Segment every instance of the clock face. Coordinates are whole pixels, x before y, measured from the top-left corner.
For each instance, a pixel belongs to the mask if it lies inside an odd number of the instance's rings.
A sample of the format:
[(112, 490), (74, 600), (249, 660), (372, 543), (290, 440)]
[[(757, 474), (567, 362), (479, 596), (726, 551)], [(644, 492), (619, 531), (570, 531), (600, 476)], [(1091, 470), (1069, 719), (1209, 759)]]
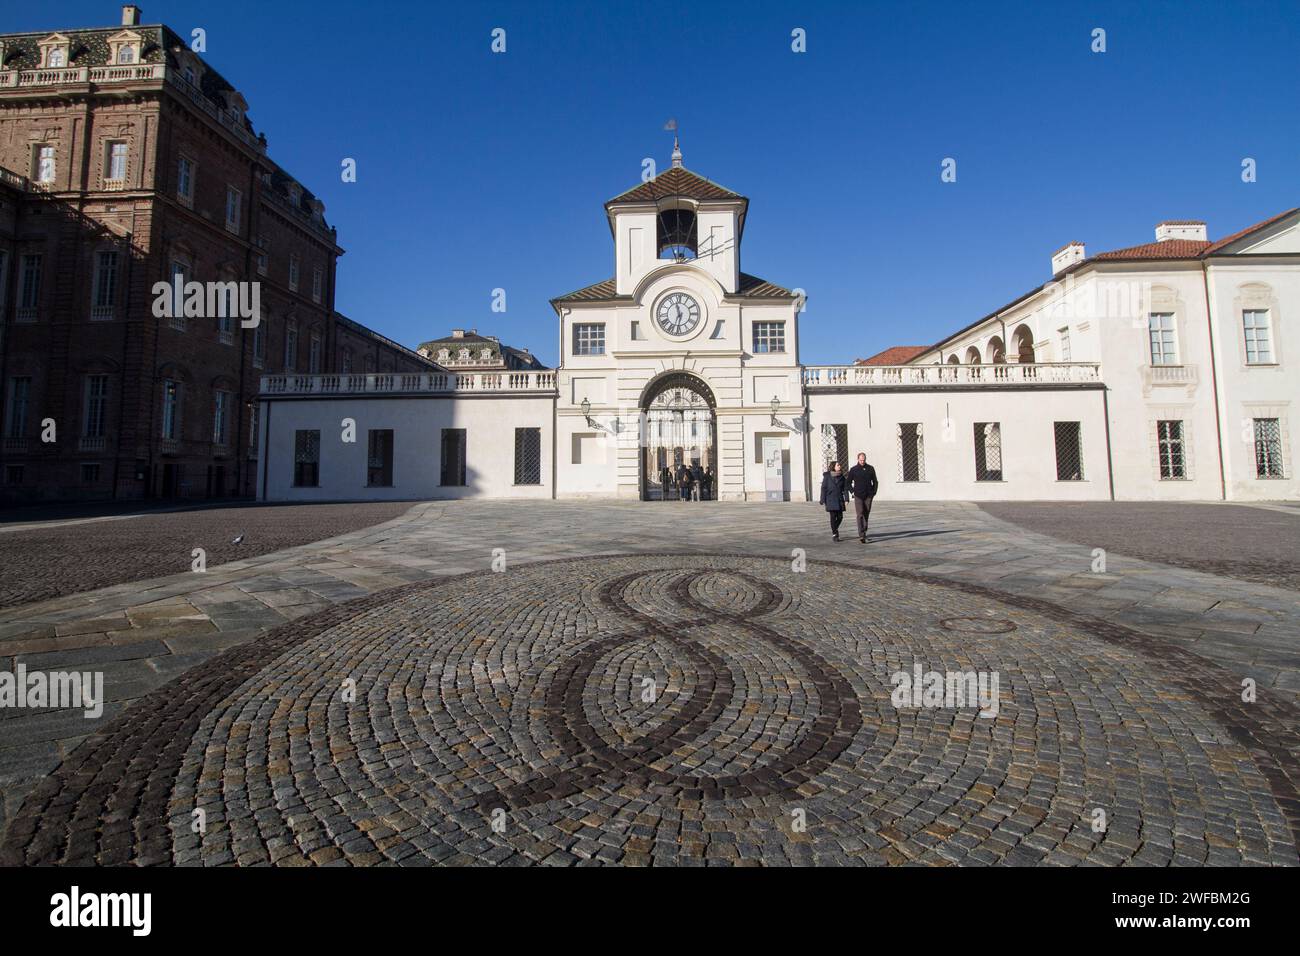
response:
[(699, 304), (688, 294), (676, 292), (668, 295), (660, 302), (656, 311), (656, 320), (660, 328), (669, 335), (682, 336), (694, 331), (699, 325), (701, 320), (701, 310)]

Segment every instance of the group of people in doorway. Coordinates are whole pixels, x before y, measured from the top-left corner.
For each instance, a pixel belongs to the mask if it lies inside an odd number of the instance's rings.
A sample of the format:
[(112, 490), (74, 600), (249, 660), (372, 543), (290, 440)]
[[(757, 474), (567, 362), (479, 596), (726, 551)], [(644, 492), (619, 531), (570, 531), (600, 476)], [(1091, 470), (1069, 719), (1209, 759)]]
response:
[(860, 543), (868, 543), (868, 524), (873, 500), (878, 490), (878, 482), (875, 470), (866, 460), (866, 453), (858, 453), (856, 465), (844, 473), (838, 460), (832, 461), (823, 476), (820, 494), (820, 503), (828, 513), (833, 540), (840, 541), (839, 530), (845, 513), (847, 501), (852, 500), (856, 516), (858, 536)]
[(711, 500), (714, 487), (714, 476), (711, 467), (702, 467), (697, 464), (692, 465), (678, 464), (675, 470), (665, 467), (661, 470), (660, 477), (662, 493), (662, 500), (672, 500), (675, 493), (676, 500), (687, 501)]

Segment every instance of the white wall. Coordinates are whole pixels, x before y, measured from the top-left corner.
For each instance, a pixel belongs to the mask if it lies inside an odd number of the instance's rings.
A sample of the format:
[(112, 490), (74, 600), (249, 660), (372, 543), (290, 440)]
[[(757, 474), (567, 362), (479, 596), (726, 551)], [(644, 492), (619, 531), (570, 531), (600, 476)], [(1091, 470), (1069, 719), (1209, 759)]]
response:
[[(549, 397), (365, 397), (353, 396), (326, 399), (262, 401), (261, 406), (260, 449), (258, 496), (264, 500), (385, 500), (469, 498), (552, 498), (553, 399)], [(541, 430), (541, 485), (514, 485), (514, 428), (535, 427)], [(393, 487), (367, 487), (367, 430), (391, 428), (394, 432)], [(319, 428), (321, 435), (319, 487), (293, 487), (295, 430)], [(457, 487), (440, 486), (442, 428), (466, 429), (466, 486)], [(341, 420), (352, 417), (356, 423), (356, 443), (343, 443)]]
[[(816, 496), (824, 463), (820, 460), (821, 424), (847, 424), (850, 465), (862, 451), (876, 470), (882, 499), (913, 500), (1102, 500), (1110, 497), (1102, 390), (1091, 389), (1012, 391), (983, 388), (947, 391), (828, 391), (809, 394), (813, 492)], [(1001, 422), (1004, 481), (992, 482), (975, 481), (974, 423)], [(1057, 481), (1054, 434), (1054, 421), (1081, 421), (1084, 481)], [(922, 423), (924, 437), (925, 481), (904, 483), (900, 478), (898, 423)]]

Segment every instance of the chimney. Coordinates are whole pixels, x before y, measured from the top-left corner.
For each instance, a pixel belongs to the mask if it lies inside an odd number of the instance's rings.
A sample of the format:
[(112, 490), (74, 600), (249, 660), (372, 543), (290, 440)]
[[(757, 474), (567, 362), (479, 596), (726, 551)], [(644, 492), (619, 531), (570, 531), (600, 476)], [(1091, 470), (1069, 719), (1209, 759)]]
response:
[(1170, 220), (1159, 223), (1155, 229), (1156, 242), (1175, 240), (1207, 241), (1207, 228), (1205, 222), (1192, 220)]
[(121, 24), (124, 26), (136, 26), (140, 24), (141, 10), (138, 6), (131, 4), (127, 4), (122, 6), (122, 13)]
[(1053, 253), (1051, 260), (1053, 275), (1058, 275), (1065, 270), (1086, 258), (1085, 247), (1084, 243), (1078, 241), (1069, 243)]
[(463, 338), (466, 332), (462, 329), (452, 329), (452, 338)]

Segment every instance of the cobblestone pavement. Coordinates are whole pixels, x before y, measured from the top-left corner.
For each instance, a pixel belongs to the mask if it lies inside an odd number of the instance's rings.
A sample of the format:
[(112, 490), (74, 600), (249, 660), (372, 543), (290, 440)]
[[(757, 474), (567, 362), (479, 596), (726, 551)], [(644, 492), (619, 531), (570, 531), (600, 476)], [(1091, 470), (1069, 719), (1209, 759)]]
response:
[(1300, 591), (1300, 511), (1290, 520), (1279, 520), (1279, 505), (1264, 507), (1202, 503), (1145, 502), (1057, 503), (1040, 502), (1018, 503), (1005, 502), (980, 505), (989, 514), (1039, 533), (1141, 559)]
[[(77, 711), (0, 711), (3, 861), (246, 863), (944, 863), (1298, 863), (1300, 622), (1295, 592), (1112, 556), (1104, 573), (1091, 572), (1091, 550), (1010, 526), (968, 504), (877, 504), (871, 545), (829, 542), (824, 514), (811, 505), (428, 502), (385, 524), (249, 561), (0, 611), (0, 668), (91, 669), (105, 672), (109, 703), (96, 721)], [(973, 707), (897, 709), (890, 698), (892, 673), (913, 667), (1000, 675), (997, 716), (980, 718)], [(191, 833), (193, 810), (206, 811), (206, 833)], [(1258, 683), (1258, 700), (1241, 701), (1244, 678)], [(808, 572), (792, 571), (794, 549), (807, 553)], [(1106, 832), (1091, 829), (1096, 809), (1107, 811)], [(342, 698), (346, 679), (356, 680), (356, 700)]]
[[(193, 548), (203, 548), (208, 567), (234, 560), (262, 555), (387, 521), (409, 510), (411, 503), (374, 502), (358, 504), (331, 504), (308, 506), (264, 506), (247, 504), (58, 521), (31, 522), (35, 509), (16, 511), (22, 526), (0, 527), (0, 609), (60, 596), (190, 570)], [(238, 546), (232, 541), (241, 534), (245, 538)]]

